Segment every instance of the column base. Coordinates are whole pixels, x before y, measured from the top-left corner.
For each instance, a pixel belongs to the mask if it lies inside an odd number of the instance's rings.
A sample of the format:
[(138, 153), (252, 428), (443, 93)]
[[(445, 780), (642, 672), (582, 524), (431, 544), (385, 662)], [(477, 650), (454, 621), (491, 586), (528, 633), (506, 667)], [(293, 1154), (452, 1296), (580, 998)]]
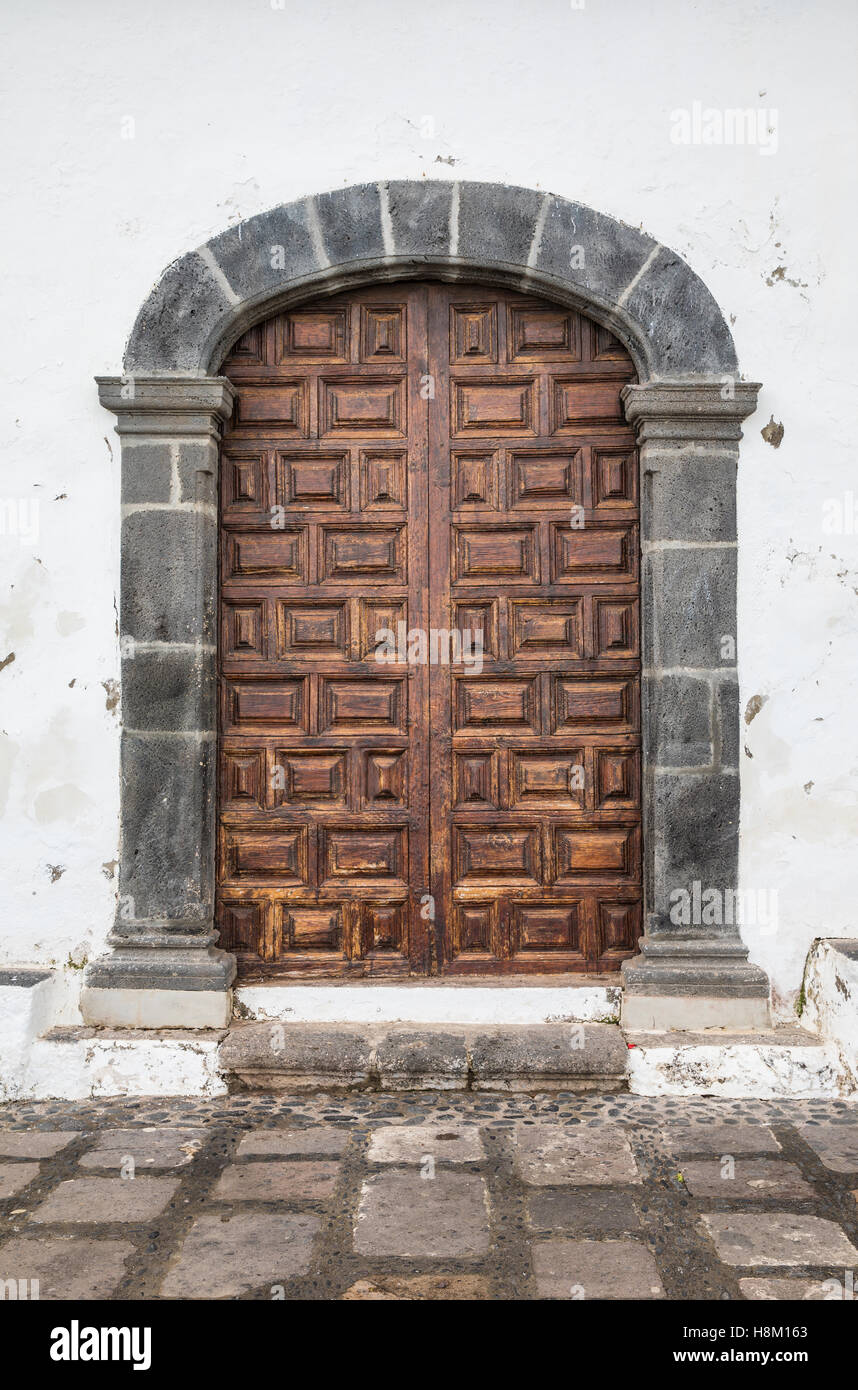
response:
[(80, 1006), (85, 1025), (118, 1028), (161, 1028), (218, 1029), (228, 1027), (232, 1021), (233, 991), (133, 988), (103, 988), (84, 986)]
[(232, 1019), (233, 1003), (232, 985), (236, 971), (235, 957), (211, 945), (167, 947), (163, 941), (143, 946), (123, 943), (88, 966), (81, 998), (81, 1011), (85, 1022), (91, 1026), (151, 1028), (218, 1028), (228, 1026)]
[(699, 1031), (710, 1028), (740, 1033), (770, 1029), (769, 981), (764, 971), (748, 961), (748, 951), (739, 938), (643, 937), (640, 955), (625, 962), (622, 968), (624, 991), (621, 1021), (625, 1029), (641, 1031)]

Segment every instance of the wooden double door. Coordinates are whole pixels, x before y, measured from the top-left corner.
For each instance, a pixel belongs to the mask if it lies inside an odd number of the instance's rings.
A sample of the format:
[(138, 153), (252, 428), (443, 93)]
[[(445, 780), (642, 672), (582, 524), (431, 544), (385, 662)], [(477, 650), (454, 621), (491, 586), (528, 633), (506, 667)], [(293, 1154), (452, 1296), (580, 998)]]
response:
[(635, 370), (622, 345), (604, 328), (567, 308), (480, 284), (389, 283), (282, 312), (244, 334), (222, 368), (238, 391), (235, 414), (223, 441), (221, 479), (219, 901), (221, 944), (237, 953), (245, 979), (280, 974), (531, 973), (615, 971), (640, 935), (639, 548), (636, 453), (619, 397)]

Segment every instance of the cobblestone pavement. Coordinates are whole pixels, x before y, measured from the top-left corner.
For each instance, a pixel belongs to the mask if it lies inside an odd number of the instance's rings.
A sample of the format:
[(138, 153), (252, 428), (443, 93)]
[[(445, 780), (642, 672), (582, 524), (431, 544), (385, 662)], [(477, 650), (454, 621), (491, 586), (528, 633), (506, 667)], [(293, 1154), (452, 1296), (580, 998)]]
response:
[(650, 1099), (626, 1095), (238, 1095), (215, 1101), (150, 1099), (0, 1106), (0, 1279), (23, 1298), (35, 1279), (44, 1298), (401, 1300), (590, 1299), (819, 1299), (858, 1295), (858, 1107), (844, 1102), (768, 1102)]

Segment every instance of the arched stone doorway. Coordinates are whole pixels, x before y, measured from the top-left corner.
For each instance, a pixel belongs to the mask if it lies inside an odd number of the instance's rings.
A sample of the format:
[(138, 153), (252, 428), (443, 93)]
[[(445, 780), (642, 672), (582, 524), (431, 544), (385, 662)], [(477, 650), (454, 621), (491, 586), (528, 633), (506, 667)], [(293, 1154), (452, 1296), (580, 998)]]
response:
[(627, 422), (637, 433), (641, 475), (644, 953), (625, 965), (626, 1015), (633, 1026), (758, 1026), (767, 1019), (768, 980), (750, 963), (735, 926), (671, 923), (671, 894), (697, 883), (725, 894), (736, 887), (739, 809), (738, 714), (735, 662), (735, 477), (741, 421), (755, 409), (757, 386), (741, 381), (729, 329), (707, 290), (679, 257), (632, 228), (552, 195), (495, 185), (393, 183), (345, 189), (250, 218), (169, 267), (142, 309), (128, 344), (123, 378), (99, 379), (101, 401), (116, 414), (123, 445), (123, 551), (121, 629), (123, 653), (123, 816), (119, 911), (108, 954), (89, 967), (83, 1003), (89, 1021), (160, 1026), (222, 1025), (229, 1018), (234, 959), (215, 946), (215, 626), (218, 447), (224, 421), (231, 417), (235, 394), (227, 378), (212, 374), (241, 334), (266, 317), (318, 295), (418, 277), (479, 282), (548, 299), (585, 314), (617, 336), (635, 364), (639, 381), (621, 392)]

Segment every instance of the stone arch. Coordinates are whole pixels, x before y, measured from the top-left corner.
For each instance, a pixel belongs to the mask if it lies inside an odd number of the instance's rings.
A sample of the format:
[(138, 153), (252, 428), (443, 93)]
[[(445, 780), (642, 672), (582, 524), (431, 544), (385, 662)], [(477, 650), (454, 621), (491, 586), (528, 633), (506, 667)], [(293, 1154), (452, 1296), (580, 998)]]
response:
[(636, 428), (641, 461), (645, 934), (640, 956), (624, 965), (626, 1022), (636, 1028), (758, 1027), (768, 1019), (768, 978), (750, 963), (735, 922), (672, 921), (673, 894), (712, 889), (726, 898), (737, 886), (739, 814), (739, 719), (736, 671), (736, 472), (741, 421), (755, 409), (758, 386), (741, 380), (730, 330), (706, 286), (679, 256), (635, 228), (549, 193), (485, 183), (409, 181), (359, 185), (285, 204), (235, 225), (169, 265), (141, 308), (128, 340), (122, 378), (98, 378), (101, 403), (114, 412), (122, 445), (122, 837), (119, 909), (107, 952), (88, 968), (83, 1006), (87, 1022), (147, 1026), (223, 1026), (230, 1018), (234, 959), (217, 948), (214, 928), (216, 487), (219, 432), (232, 411), (233, 389), (217, 372), (229, 346), (253, 323), (299, 301), (370, 282), (425, 277), (491, 282), (568, 304), (610, 328), (630, 350), (639, 378), (622, 393), (628, 421)]

